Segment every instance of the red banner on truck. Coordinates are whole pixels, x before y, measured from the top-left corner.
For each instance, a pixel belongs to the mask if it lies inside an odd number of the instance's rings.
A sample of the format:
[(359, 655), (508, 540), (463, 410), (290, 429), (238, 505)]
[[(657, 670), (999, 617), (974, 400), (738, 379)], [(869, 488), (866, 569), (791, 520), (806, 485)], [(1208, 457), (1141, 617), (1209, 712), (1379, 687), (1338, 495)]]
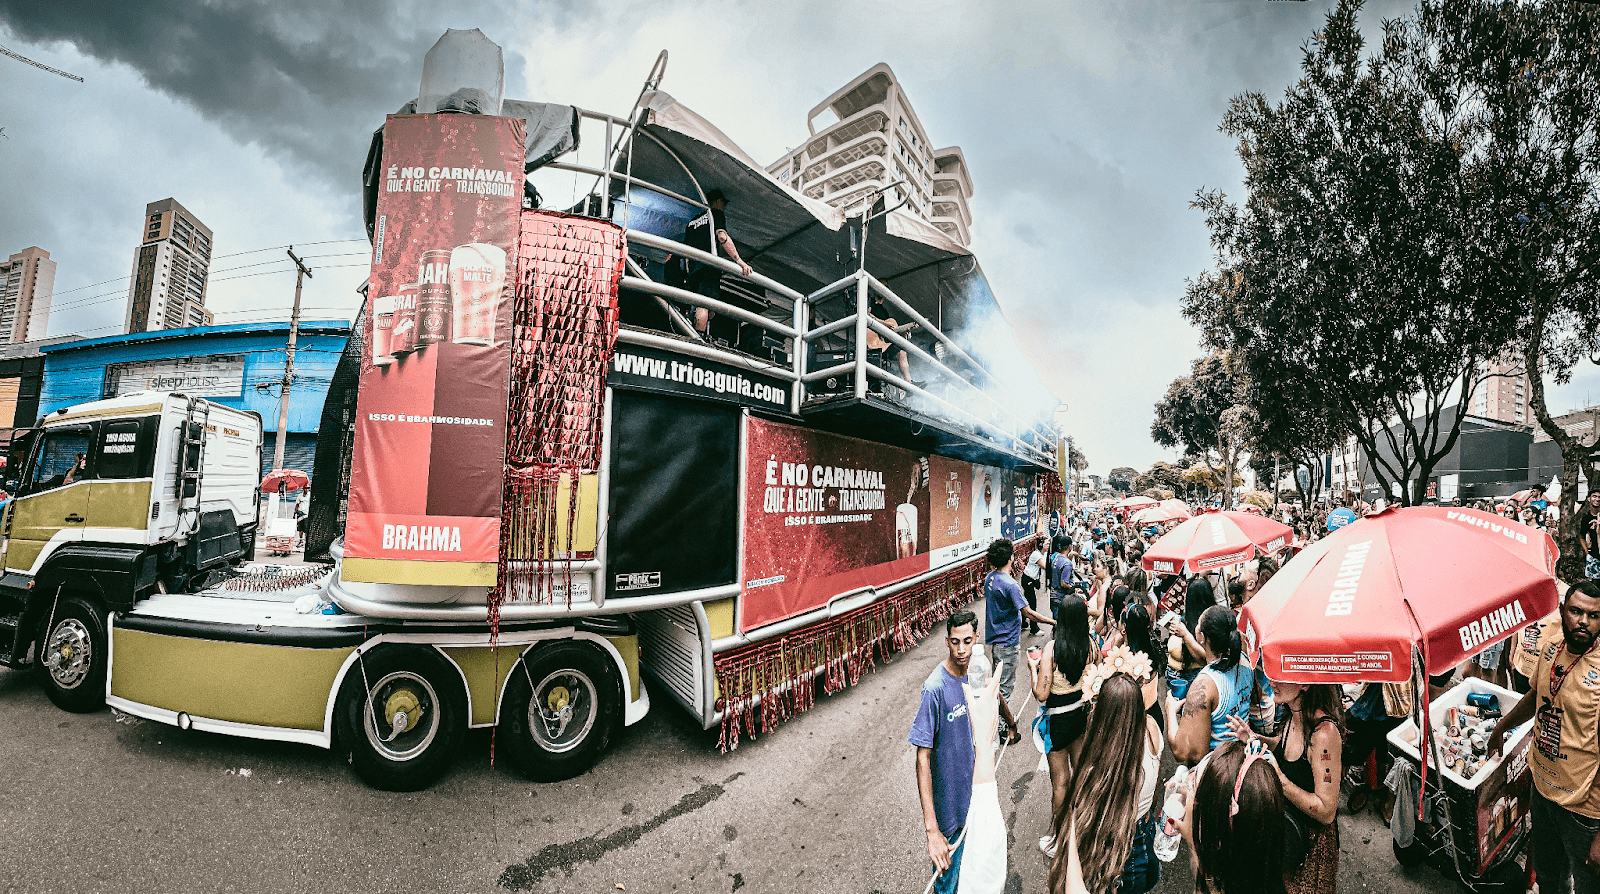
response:
[(1032, 481), (999, 469), (750, 417), (746, 426), (739, 629), (747, 631), (825, 606), (834, 598), (867, 587), (881, 587), (923, 572), (979, 557), (1001, 531), (1006, 489), (1031, 487)]
[(343, 577), (349, 581), (490, 586), (495, 582), (504, 473), (514, 264), (523, 186), (524, 119), (470, 115), (390, 115), (383, 137), (384, 185), (379, 195), (365, 325), (369, 337), (361, 375), (352, 460)]

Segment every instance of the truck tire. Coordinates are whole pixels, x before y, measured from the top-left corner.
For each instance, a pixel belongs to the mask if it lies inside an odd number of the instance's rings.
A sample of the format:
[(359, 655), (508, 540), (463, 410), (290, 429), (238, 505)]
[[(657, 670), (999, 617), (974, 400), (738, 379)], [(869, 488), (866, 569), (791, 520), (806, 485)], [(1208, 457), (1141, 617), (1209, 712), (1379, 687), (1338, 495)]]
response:
[(107, 656), (105, 614), (88, 601), (76, 596), (62, 595), (51, 611), (46, 612), (45, 627), (38, 642), (36, 669), (41, 684), (51, 701), (64, 710), (76, 713), (90, 713), (105, 707)]
[(513, 668), (506, 683), (500, 726), (509, 743), (511, 758), (521, 773), (532, 780), (548, 782), (570, 779), (591, 769), (605, 751), (623, 716), (622, 684), (611, 657), (598, 648), (580, 642), (561, 642), (534, 650)]
[(417, 791), (428, 787), (448, 770), (465, 728), (465, 698), (457, 672), (431, 647), (411, 645), (382, 645), (360, 658), (347, 670), (335, 707), (335, 736), (359, 778), (374, 788), (387, 791)]

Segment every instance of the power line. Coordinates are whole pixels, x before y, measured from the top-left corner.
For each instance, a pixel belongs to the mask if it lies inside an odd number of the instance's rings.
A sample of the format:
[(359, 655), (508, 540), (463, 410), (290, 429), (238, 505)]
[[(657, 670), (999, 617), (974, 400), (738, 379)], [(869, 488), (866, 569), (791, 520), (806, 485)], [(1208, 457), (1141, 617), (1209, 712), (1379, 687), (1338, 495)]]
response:
[[(223, 277), (211, 280), (209, 282), (221, 282), (258, 276), (281, 274), (296, 272), (293, 268), (281, 270), (265, 271), (228, 277)], [(328, 265), (317, 268), (327, 270), (369, 266), (366, 264), (356, 264)]]
[(22, 56), (4, 47), (0, 47), (0, 53), (11, 58), (40, 69), (84, 84), (84, 78), (44, 64)]
[[(52, 304), (51, 313), (77, 309), (124, 298), (128, 293), (120, 288), (115, 290), (101, 293), (63, 305)], [(234, 276), (207, 278), (209, 284), (259, 276), (293, 272), (293, 268), (272, 270)], [(319, 268), (324, 270), (367, 266), (364, 262), (338, 265), (329, 265)], [(245, 269), (254, 265), (246, 265), (242, 267), (229, 269)], [(328, 257), (341, 257), (341, 255), (331, 255)], [(276, 261), (263, 263), (280, 263)], [(364, 252), (359, 256), (365, 256)]]
[[(133, 278), (131, 274), (99, 282), (53, 292), (54, 297), (115, 282), (124, 282)], [(210, 260), (214, 261), (226, 258), (285, 248), (289, 245), (284, 244), (245, 251), (213, 256)], [(366, 239), (340, 239), (301, 243), (295, 244), (312, 245), (317, 245), (359, 242), (366, 242)], [(336, 255), (319, 255), (313, 257), (332, 257)], [(136, 250), (147, 242), (132, 247)], [(359, 252), (354, 254), (367, 254), (367, 252)]]
[[(262, 252), (288, 248), (292, 244), (282, 244), (255, 249), (214, 256), (212, 260)], [(367, 239), (340, 239), (338, 240), (328, 240), (312, 242), (291, 243), (305, 245), (318, 245), (357, 242), (367, 243)]]

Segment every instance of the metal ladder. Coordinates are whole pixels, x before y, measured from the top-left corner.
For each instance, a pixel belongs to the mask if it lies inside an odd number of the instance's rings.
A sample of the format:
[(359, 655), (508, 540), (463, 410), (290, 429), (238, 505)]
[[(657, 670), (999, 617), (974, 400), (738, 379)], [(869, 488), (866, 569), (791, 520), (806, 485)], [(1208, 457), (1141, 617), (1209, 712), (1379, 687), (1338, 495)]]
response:
[[(204, 457), (207, 429), (211, 404), (199, 398), (189, 397), (178, 449), (177, 502), (177, 514), (181, 534), (185, 512), (194, 513), (194, 526), (188, 533), (198, 532), (203, 479)], [(195, 459), (192, 465), (189, 461), (192, 447)]]

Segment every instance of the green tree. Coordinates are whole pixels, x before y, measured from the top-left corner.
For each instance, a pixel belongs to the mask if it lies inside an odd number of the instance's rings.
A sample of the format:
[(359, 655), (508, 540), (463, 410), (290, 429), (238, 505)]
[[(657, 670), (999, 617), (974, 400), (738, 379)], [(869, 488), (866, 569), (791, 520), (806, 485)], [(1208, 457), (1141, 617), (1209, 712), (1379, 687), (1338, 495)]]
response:
[[(1247, 403), (1248, 384), (1239, 365), (1228, 352), (1214, 351), (1193, 361), (1190, 374), (1174, 380), (1163, 399), (1156, 404), (1151, 431), (1153, 440), (1161, 446), (1184, 449), (1186, 454), (1197, 457), (1210, 468), (1222, 493), (1224, 509), (1233, 506), (1232, 488), (1221, 487), (1221, 482), (1235, 479), (1256, 422), (1255, 415)], [(1211, 458), (1213, 449), (1217, 458), (1213, 467)]]
[(1600, 9), (1560, 0), (1518, 3), (1465, 0), (1424, 0), (1414, 17), (1395, 24), (1390, 41), (1397, 71), (1405, 71), (1433, 105), (1454, 109), (1471, 124), (1461, 153), (1471, 159), (1479, 228), (1474, 249), (1476, 263), (1508, 303), (1522, 311), (1517, 335), (1503, 345), (1509, 353), (1520, 355), (1530, 373), (1529, 404), (1541, 428), (1559, 445), (1562, 455), (1561, 523), (1557, 538), (1563, 557), (1563, 578), (1582, 575), (1574, 506), (1578, 476), (1583, 474), (1592, 490), (1599, 485), (1589, 447), (1564, 431), (1548, 413), (1543, 378), (1566, 382), (1575, 365), (1600, 350), (1600, 101)]
[(1276, 106), (1254, 92), (1235, 97), (1222, 123), (1223, 132), (1237, 139), (1248, 193), (1239, 205), (1217, 192), (1201, 191), (1195, 204), (1205, 213), (1215, 253), (1214, 267), (1188, 283), (1184, 311), (1214, 347), (1231, 351), (1257, 391), (1249, 405), (1324, 407), (1331, 434), (1353, 433), (1382, 489), (1404, 482), (1403, 504), (1421, 500), (1427, 477), (1459, 440), (1461, 418), (1483, 377), (1481, 364), (1514, 336), (1519, 309), (1477, 263), (1483, 186), (1478, 179), (1479, 124), (1461, 106), (1439, 102), (1419, 77), (1390, 24), (1382, 51), (1369, 59), (1356, 23), (1360, 0), (1342, 0), (1304, 50), (1301, 78)]

